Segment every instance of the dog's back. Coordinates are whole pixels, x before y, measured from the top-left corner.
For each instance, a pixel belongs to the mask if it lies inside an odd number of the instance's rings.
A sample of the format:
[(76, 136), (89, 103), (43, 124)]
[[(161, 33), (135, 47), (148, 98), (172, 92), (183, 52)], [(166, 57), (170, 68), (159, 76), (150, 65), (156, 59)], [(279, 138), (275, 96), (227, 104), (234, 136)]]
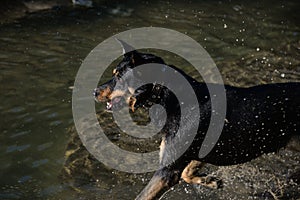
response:
[(255, 158), (264, 153), (275, 152), (288, 144), (294, 148), (297, 148), (300, 131), (297, 129), (300, 124), (300, 95), (298, 92), (300, 88), (300, 83), (284, 83), (280, 84), (274, 84), (262, 85), (249, 88), (240, 88), (230, 87), (226, 88), (227, 100), (227, 111), (225, 124), (219, 140), (212, 151), (202, 160), (206, 162), (217, 165), (231, 165), (246, 162)]

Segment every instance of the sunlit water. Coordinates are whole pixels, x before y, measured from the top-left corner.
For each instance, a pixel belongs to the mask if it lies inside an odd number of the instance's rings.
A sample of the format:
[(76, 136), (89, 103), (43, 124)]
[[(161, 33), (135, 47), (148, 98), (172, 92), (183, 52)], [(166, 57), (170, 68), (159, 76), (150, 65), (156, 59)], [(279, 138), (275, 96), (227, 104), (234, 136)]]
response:
[[(63, 184), (59, 176), (64, 160), (65, 151), (69, 136), (65, 130), (73, 124), (71, 105), (71, 91), (69, 87), (73, 85), (76, 73), (86, 55), (98, 44), (115, 33), (137, 27), (156, 26), (174, 29), (188, 35), (200, 43), (208, 52), (217, 64), (226, 83), (238, 86), (245, 86), (265, 83), (295, 81), (300, 81), (300, 19), (298, 14), (300, 3), (296, 1), (282, 2), (265, 1), (257, 3), (250, 1), (233, 1), (229, 2), (209, 1), (200, 2), (196, 1), (176, 2), (141, 1), (137, 3), (131, 2), (121, 5), (112, 5), (87, 10), (83, 9), (73, 9), (48, 11), (40, 13), (32, 14), (14, 23), (0, 25), (0, 87), (1, 91), (0, 102), (0, 199), (11, 199), (58, 198), (66, 199), (73, 198), (75, 191)], [(172, 62), (172, 57), (166, 57), (167, 62), (181, 67), (181, 62)], [(106, 178), (109, 182), (109, 173)], [(120, 192), (130, 192), (125, 190)]]

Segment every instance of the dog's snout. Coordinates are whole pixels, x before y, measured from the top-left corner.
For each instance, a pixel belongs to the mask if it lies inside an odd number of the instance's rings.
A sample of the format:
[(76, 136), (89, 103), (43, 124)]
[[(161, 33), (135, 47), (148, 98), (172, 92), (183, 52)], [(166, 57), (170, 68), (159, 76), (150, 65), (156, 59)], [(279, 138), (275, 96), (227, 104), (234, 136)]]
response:
[(106, 90), (108, 90), (108, 88), (109, 88), (107, 84), (103, 85), (102, 85), (97, 88), (96, 87), (93, 91), (93, 96), (96, 97), (98, 96)]
[(98, 88), (95, 88), (93, 91), (93, 96), (96, 97), (101, 93), (99, 91)]
[(93, 93), (93, 95), (97, 102), (102, 102), (107, 100), (108, 99), (112, 92), (111, 88), (107, 85), (106, 84), (99, 87), (94, 89), (92, 95)]

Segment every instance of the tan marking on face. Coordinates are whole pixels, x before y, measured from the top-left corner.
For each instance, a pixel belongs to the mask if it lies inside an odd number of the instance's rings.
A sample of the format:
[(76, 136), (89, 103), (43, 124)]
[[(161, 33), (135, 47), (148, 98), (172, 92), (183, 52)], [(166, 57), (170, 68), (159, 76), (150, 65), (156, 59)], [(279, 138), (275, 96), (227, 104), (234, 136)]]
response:
[(106, 88), (100, 91), (98, 96), (97, 97), (98, 101), (102, 102), (106, 100), (105, 99), (111, 94), (111, 91), (109, 87), (106, 87)]
[(115, 69), (114, 68), (112, 72), (113, 76), (116, 76), (120, 73)]
[[(100, 91), (100, 95), (97, 98), (102, 101), (106, 100), (104, 99), (106, 98), (110, 100), (117, 97), (124, 97), (126, 100), (126, 102), (129, 107), (132, 111), (132, 112), (136, 111), (134, 110), (134, 106), (136, 102), (137, 101), (135, 97), (132, 96), (132, 95), (121, 90), (113, 90), (111, 93), (109, 89), (109, 92), (108, 91), (106, 92), (103, 91), (102, 94)], [(131, 93), (133, 89), (134, 88), (128, 88), (129, 92)], [(110, 88), (106, 88), (108, 89)], [(100, 97), (101, 95), (101, 99)]]
[(107, 97), (111, 100), (116, 97), (123, 96), (125, 95), (125, 92), (121, 90), (115, 90)]

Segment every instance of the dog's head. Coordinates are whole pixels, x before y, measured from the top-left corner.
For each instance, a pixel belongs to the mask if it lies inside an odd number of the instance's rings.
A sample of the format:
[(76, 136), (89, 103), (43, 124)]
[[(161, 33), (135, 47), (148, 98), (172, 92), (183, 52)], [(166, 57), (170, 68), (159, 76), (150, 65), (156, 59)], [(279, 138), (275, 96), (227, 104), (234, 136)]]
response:
[[(137, 104), (137, 95), (142, 96), (140, 94), (149, 89), (154, 86), (146, 85), (141, 87), (136, 91), (131, 87), (129, 81), (133, 80), (138, 80), (137, 76), (132, 71), (132, 69), (138, 66), (145, 64), (151, 63), (164, 64), (164, 61), (159, 57), (152, 54), (144, 53), (139, 52), (129, 45), (122, 41), (119, 41), (123, 48), (123, 59), (113, 70), (111, 79), (94, 90), (93, 94), (97, 102), (106, 102), (106, 107), (109, 112), (113, 108), (118, 110), (126, 104), (134, 111)], [(115, 86), (118, 85), (118, 87)]]

